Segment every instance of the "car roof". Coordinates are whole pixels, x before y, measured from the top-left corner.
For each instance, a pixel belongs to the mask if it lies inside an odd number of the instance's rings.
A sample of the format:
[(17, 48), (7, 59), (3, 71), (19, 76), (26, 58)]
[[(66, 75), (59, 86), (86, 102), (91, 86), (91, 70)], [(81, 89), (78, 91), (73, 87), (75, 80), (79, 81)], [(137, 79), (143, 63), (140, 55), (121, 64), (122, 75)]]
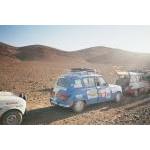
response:
[(90, 73), (92, 72), (88, 73), (90, 72), (81, 71), (79, 72), (70, 72), (66, 74), (60, 76), (60, 78), (78, 78), (89, 77), (102, 76), (102, 75), (95, 73)]
[(121, 71), (117, 71), (117, 74), (120, 75), (133, 75), (138, 76), (144, 74), (140, 72), (133, 72), (129, 71), (131, 72), (126, 71), (122, 72)]

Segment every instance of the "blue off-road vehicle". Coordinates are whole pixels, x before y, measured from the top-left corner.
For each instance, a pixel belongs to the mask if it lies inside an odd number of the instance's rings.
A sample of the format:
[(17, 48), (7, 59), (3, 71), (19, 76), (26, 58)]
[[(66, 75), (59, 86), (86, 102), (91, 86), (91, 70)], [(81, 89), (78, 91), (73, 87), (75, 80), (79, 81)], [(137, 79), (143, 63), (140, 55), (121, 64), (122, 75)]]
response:
[(122, 89), (121, 86), (108, 84), (101, 75), (97, 74), (95, 70), (91, 69), (81, 68), (72, 68), (70, 72), (59, 77), (54, 88), (51, 93), (51, 96), (50, 100), (51, 104), (60, 106), (72, 108), (75, 112), (82, 112), (86, 105), (90, 105), (92, 104), (99, 103), (107, 101), (113, 101), (113, 100), (117, 101), (117, 102), (121, 100), (122, 93)]

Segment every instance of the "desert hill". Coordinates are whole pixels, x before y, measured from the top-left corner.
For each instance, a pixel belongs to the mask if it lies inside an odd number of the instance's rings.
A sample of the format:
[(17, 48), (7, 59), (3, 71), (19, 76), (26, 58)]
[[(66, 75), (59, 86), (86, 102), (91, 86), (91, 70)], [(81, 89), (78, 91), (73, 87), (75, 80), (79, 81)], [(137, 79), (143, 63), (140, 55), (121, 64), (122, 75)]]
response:
[(40, 45), (32, 45), (21, 47), (17, 47), (11, 46), (7, 44), (3, 43), (0, 43), (0, 57), (2, 61), (6, 60), (6, 62), (9, 61), (13, 59), (13, 61), (19, 61), (23, 62), (34, 61), (42, 62), (44, 61), (50, 63), (63, 63), (67, 64), (71, 61), (76, 62), (84, 62), (84, 60), (82, 58), (75, 55), (71, 53), (54, 48), (46, 46)]
[(0, 57), (8, 57), (13, 58), (17, 60), (24, 61), (44, 61), (51, 62), (56, 63), (54, 62), (68, 63), (68, 61), (78, 62), (86, 62), (92, 64), (102, 64), (109, 65), (107, 64), (116, 65), (133, 65), (137, 66), (142, 65), (142, 66), (149, 65), (150, 63), (150, 54), (138, 53), (126, 51), (123, 50), (106, 47), (98, 46), (100, 47), (93, 47), (77, 51), (70, 52), (62, 51), (58, 49), (46, 46), (40, 45), (33, 45), (21, 47), (16, 47), (12, 46), (2, 43), (0, 43)]
[(17, 48), (17, 52), (18, 52), (16, 55), (17, 58), (21, 60), (28, 61), (28, 60), (32, 61), (37, 60), (37, 61), (44, 60), (50, 61), (54, 59), (56, 57), (67, 57), (67, 53), (63, 51), (61, 51), (57, 49), (45, 46), (39, 45), (29, 45), (31, 46), (26, 46)]
[(11, 46), (4, 43), (0, 42), (0, 56), (5, 56), (14, 57), (14, 56), (16, 53), (16, 47)]
[(78, 51), (77, 50), (78, 55), (79, 55), (85, 58), (89, 63), (102, 64), (123, 65), (142, 65), (148, 65), (150, 62), (150, 54), (138, 53), (126, 51), (118, 49), (110, 48), (100, 46), (102, 47), (94, 47), (85, 49)]
[(60, 56), (67, 57), (67, 56), (66, 52), (58, 50), (54, 48), (49, 47), (40, 45), (32, 45), (21, 47), (17, 47), (11, 46), (7, 44), (0, 42), (0, 56), (13, 58), (23, 61), (33, 61), (38, 60), (36, 61), (45, 60), (50, 60), (57, 56)]

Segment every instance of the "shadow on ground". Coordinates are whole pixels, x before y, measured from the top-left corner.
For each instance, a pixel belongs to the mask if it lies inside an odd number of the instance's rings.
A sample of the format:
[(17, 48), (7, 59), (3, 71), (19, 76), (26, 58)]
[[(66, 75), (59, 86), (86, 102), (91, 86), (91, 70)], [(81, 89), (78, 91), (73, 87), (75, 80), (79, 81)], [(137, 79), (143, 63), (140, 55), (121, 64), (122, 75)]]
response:
[(63, 108), (54, 106), (42, 108), (31, 110), (28, 113), (23, 122), (24, 125), (29, 125), (46, 124), (50, 124), (55, 121), (62, 120), (71, 117), (83, 114), (91, 111), (94, 110), (107, 111), (113, 108), (117, 108), (131, 104), (140, 100), (140, 98), (137, 99), (133, 98), (128, 98), (130, 99), (125, 99), (122, 101), (118, 103), (112, 102), (107, 102), (99, 104), (86, 107), (85, 111), (84, 112), (79, 114), (77, 113), (75, 113), (70, 109)]

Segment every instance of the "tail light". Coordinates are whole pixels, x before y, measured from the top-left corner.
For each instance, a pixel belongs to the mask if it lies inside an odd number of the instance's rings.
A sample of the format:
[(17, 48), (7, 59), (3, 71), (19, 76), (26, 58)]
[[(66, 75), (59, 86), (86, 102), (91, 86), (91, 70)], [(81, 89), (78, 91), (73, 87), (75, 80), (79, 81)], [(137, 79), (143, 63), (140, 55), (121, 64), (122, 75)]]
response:
[(63, 100), (67, 100), (69, 97), (69, 95), (65, 93), (57, 93), (57, 95), (56, 95), (59, 99)]

